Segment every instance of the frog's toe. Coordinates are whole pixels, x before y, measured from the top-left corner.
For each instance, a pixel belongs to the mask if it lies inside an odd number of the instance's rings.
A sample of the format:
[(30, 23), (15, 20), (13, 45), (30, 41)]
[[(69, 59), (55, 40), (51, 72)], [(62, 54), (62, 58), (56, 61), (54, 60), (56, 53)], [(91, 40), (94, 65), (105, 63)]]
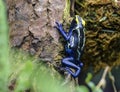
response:
[(55, 22), (57, 26), (60, 26), (60, 23), (59, 22)]

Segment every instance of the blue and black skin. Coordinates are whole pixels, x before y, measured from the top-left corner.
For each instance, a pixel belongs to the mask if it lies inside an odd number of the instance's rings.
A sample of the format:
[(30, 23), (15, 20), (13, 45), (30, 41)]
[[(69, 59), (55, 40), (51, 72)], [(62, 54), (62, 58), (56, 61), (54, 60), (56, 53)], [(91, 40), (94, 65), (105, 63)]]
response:
[[(66, 43), (65, 49), (67, 56), (67, 57), (62, 59), (62, 64), (65, 68), (65, 70), (69, 72), (74, 78), (78, 77), (78, 76), (80, 73), (81, 69), (83, 66), (83, 64), (80, 59), (83, 52), (84, 47), (85, 43), (85, 32), (84, 30), (85, 22), (80, 16), (76, 15), (75, 16), (72, 21), (70, 27), (69, 32), (65, 32), (62, 26), (63, 25), (57, 22), (56, 23), (56, 27), (61, 34), (64, 38), (67, 44)], [(73, 71), (74, 70), (76, 71)]]

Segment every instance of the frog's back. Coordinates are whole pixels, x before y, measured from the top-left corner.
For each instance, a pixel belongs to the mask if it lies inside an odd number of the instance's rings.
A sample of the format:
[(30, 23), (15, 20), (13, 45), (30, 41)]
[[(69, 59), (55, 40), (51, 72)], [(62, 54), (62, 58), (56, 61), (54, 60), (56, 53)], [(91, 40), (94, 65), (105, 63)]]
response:
[(74, 55), (75, 59), (79, 61), (80, 59), (80, 57), (83, 51), (85, 43), (85, 33), (83, 28), (80, 28), (73, 30), (73, 33), (70, 39), (70, 43), (71, 41), (72, 43), (71, 47), (74, 52)]
[(72, 49), (73, 53), (74, 53), (73, 56), (76, 60), (80, 60), (80, 57), (83, 51), (85, 43), (85, 29), (84, 31), (85, 22), (80, 16), (76, 15), (72, 21), (71, 24), (70, 28), (72, 31), (72, 35), (71, 35), (69, 40), (67, 44), (69, 49)]

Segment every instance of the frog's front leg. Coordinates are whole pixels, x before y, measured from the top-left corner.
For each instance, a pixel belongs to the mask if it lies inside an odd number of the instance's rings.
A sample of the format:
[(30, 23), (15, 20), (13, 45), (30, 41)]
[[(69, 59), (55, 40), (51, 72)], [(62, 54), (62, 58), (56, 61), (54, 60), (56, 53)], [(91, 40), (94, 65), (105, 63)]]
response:
[(64, 31), (63, 27), (61, 26), (63, 25), (57, 22), (56, 23), (56, 27), (58, 30), (62, 35), (65, 39), (66, 41), (69, 40), (70, 36), (72, 35), (72, 31), (68, 33)]
[[(68, 58), (64, 58), (62, 61), (62, 64), (65, 65), (66, 68), (65, 69), (75, 78), (78, 76), (81, 70), (81, 68), (72, 62), (75, 62), (73, 57), (66, 57)], [(74, 73), (70, 68), (74, 69), (75, 71)]]

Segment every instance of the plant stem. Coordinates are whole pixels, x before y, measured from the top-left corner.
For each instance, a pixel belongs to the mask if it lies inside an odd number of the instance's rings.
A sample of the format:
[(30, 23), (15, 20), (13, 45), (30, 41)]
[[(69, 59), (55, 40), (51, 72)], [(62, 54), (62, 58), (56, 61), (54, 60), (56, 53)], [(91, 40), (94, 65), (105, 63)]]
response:
[(106, 84), (106, 80), (105, 79), (110, 68), (108, 65), (105, 69), (101, 79), (96, 87), (97, 88), (99, 89), (100, 88)]

